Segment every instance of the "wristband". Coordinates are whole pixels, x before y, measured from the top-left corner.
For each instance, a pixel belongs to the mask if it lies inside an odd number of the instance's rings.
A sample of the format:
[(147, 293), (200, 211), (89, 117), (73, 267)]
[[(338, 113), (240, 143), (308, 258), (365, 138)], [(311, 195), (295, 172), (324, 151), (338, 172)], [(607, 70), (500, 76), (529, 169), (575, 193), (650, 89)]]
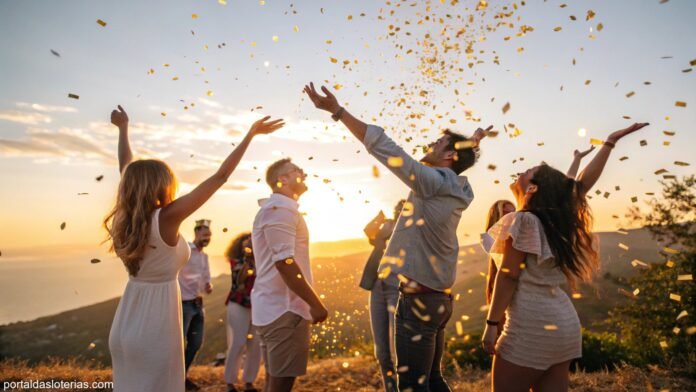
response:
[(606, 141), (602, 144), (610, 148), (614, 148), (615, 146), (616, 145), (612, 142)]
[(339, 109), (335, 112), (337, 113), (332, 114), (331, 118), (335, 121), (339, 121), (342, 116), (344, 112), (344, 108), (343, 107), (339, 107)]
[(492, 326), (497, 326), (499, 325), (499, 321), (496, 321), (486, 320), (486, 324)]

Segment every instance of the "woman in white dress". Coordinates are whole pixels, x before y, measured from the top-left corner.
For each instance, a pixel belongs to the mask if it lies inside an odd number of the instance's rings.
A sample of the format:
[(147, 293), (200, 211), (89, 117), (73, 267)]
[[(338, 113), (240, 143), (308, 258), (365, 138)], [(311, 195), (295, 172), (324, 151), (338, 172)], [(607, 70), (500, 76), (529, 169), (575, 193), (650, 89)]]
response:
[[(589, 280), (599, 264), (597, 250), (591, 233), (592, 217), (585, 195), (597, 181), (615, 144), (623, 137), (649, 124), (641, 123), (612, 133), (597, 154), (576, 180), (557, 170), (543, 164), (521, 173), (511, 188), (517, 200), (518, 211), (506, 215), (487, 232), (494, 240), (490, 252), (498, 268), (482, 341), (484, 349), (493, 356), (492, 391), (567, 391), (570, 361), (582, 355), (581, 326), (572, 302), (560, 286), (567, 282), (572, 289), (576, 280)], [(506, 320), (499, 338), (498, 327), (503, 316)]]
[(284, 125), (282, 120), (271, 121), (266, 117), (254, 123), (248, 133), (239, 145), (226, 159), (217, 171), (188, 194), (175, 199), (176, 178), (165, 162), (157, 160), (133, 160), (128, 138), (128, 117), (122, 106), (111, 113), (111, 122), (119, 128), (118, 158), (121, 177), (115, 205), (104, 221), (111, 243), (111, 248), (123, 262), (129, 274), (129, 279), (113, 320), (109, 338), (115, 391), (134, 392), (164, 391), (183, 392), (185, 381), (181, 302), (177, 274), (189, 258), (190, 248), (178, 231), (181, 223), (202, 205), (225, 183), (236, 167), (254, 136), (273, 132)]

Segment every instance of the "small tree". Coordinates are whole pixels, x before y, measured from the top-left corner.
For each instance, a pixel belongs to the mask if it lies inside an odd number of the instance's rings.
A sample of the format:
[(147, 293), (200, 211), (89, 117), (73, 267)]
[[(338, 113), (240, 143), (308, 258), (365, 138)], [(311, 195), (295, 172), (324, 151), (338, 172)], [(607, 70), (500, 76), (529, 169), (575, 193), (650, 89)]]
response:
[(665, 244), (661, 252), (665, 259), (664, 263), (651, 265), (629, 281), (632, 287), (640, 290), (635, 299), (610, 312), (610, 320), (619, 330), (622, 342), (629, 347), (632, 361), (641, 364), (656, 363), (686, 369), (696, 375), (696, 288), (692, 277), (696, 272), (696, 177), (692, 175), (679, 180), (662, 182), (662, 198), (649, 201), (650, 211), (644, 213), (637, 208), (633, 208), (630, 215), (634, 221), (647, 227), (657, 240)]

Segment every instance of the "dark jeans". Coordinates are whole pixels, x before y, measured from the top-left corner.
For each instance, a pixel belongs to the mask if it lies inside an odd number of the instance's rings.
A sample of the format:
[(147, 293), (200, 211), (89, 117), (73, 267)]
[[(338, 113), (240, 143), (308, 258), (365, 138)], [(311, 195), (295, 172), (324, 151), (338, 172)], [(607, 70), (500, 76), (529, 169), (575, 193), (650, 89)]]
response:
[(441, 370), (441, 361), (445, 344), (444, 329), (452, 314), (452, 296), (443, 293), (407, 294), (401, 293), (397, 307), (396, 320), (396, 346), (399, 376), (399, 390), (403, 391), (408, 390), (415, 392), (452, 392), (443, 376)]
[(394, 345), (395, 333), (395, 319), (394, 315), (398, 301), (399, 295), (398, 287), (386, 283), (382, 280), (377, 280), (374, 284), (371, 291), (369, 300), (370, 318), (376, 357), (379, 363), (385, 389), (386, 392), (392, 392), (396, 391), (396, 370), (394, 364), (396, 361)]
[(185, 368), (187, 372), (203, 342), (204, 332), (204, 311), (202, 301), (190, 300), (192, 301), (182, 301), (183, 319), (183, 332), (185, 348)]

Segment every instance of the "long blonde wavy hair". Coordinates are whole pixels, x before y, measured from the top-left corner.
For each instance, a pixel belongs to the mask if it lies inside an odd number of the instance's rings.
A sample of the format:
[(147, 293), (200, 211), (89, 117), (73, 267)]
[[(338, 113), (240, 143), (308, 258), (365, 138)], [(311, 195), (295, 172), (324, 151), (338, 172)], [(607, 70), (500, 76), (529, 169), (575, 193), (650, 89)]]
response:
[(149, 241), (153, 213), (156, 209), (164, 207), (174, 199), (177, 187), (177, 181), (174, 174), (166, 163), (159, 160), (148, 159), (133, 161), (125, 168), (121, 179), (115, 204), (113, 208), (102, 223), (108, 234), (106, 241), (111, 241), (110, 249), (122, 260), (130, 275), (136, 276), (140, 268), (140, 263)]

